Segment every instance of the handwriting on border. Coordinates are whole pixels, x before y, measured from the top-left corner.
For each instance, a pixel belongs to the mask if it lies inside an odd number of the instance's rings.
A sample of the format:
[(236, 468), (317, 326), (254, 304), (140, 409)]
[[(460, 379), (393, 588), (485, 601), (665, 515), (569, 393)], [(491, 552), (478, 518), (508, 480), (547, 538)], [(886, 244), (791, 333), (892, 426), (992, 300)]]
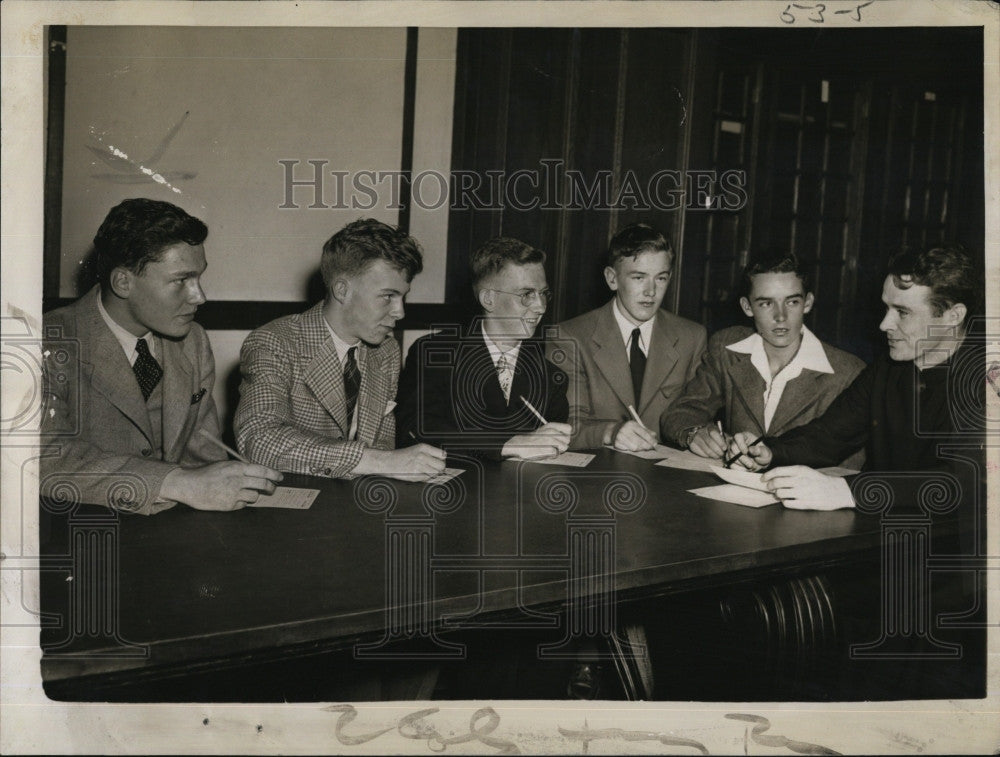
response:
[[(779, 15), (782, 22), (791, 25), (800, 20), (807, 20), (815, 24), (825, 24), (828, 5), (823, 3), (788, 3), (785, 8)], [(859, 23), (862, 19), (861, 9), (873, 4), (874, 0), (869, 1), (856, 4), (851, 7), (831, 11), (832, 16), (848, 15), (853, 20)]]
[[(453, 736), (446, 736), (425, 720), (441, 711), (435, 707), (416, 710), (400, 718), (395, 725), (359, 734), (346, 733), (348, 728), (357, 718), (359, 712), (352, 704), (325, 706), (324, 711), (340, 714), (333, 730), (335, 737), (342, 746), (357, 746), (374, 740), (392, 731), (406, 739), (425, 740), (427, 748), (433, 752), (444, 752), (450, 746), (475, 742), (494, 749), (500, 754), (521, 754), (517, 744), (512, 741), (492, 736), (500, 724), (500, 715), (491, 707), (483, 707), (474, 712), (469, 721), (468, 732)], [(557, 725), (558, 734), (567, 740), (580, 743), (582, 753), (587, 754), (591, 741), (612, 740), (631, 742), (657, 742), (667, 746), (688, 747), (703, 755), (711, 754), (706, 746), (697, 740), (680, 737), (671, 733), (648, 731), (633, 731), (617, 728), (590, 729), (585, 719), (583, 729), (567, 729)], [(746, 733), (745, 742), (751, 740), (757, 745), (772, 748), (785, 748), (794, 753), (809, 755), (839, 755), (840, 753), (821, 745), (790, 739), (782, 735), (768, 733), (772, 723), (766, 718), (755, 714), (727, 713), (725, 718), (754, 724)]]

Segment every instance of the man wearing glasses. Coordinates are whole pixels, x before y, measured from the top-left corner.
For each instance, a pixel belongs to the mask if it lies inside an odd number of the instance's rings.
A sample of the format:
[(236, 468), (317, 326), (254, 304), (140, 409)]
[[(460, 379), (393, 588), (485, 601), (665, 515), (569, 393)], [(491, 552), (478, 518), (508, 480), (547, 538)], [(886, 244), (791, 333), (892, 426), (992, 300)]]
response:
[(615, 296), (605, 305), (559, 325), (559, 337), (576, 341), (576, 359), (570, 362), (568, 396), (573, 398), (570, 419), (575, 430), (571, 447), (586, 449), (612, 445), (617, 449), (629, 451), (651, 450), (659, 441), (660, 416), (669, 408), (693, 376), (706, 347), (706, 328), (660, 308), (672, 274), (673, 251), (663, 235), (647, 224), (635, 223), (620, 230), (610, 242), (605, 279)]
[(397, 444), (401, 446), (420, 441), (439, 446), (451, 453), (471, 455), (485, 459), (540, 459), (556, 456), (568, 448), (572, 429), (567, 423), (566, 374), (546, 359), (544, 345), (533, 337), (551, 298), (544, 269), (545, 253), (513, 238), (495, 238), (474, 252), (470, 261), (472, 287), (482, 313), (461, 333), (455, 328), (418, 339), (408, 352), (397, 395)]

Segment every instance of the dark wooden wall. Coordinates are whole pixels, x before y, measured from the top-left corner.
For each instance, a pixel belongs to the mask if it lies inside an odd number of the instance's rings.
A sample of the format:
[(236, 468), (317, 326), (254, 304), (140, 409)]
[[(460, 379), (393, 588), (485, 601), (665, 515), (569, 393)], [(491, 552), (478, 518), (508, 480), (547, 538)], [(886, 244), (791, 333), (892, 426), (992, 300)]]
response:
[[(981, 255), (984, 238), (982, 29), (905, 28), (856, 30), (666, 29), (471, 29), (459, 31), (452, 170), (511, 175), (520, 169), (540, 173), (547, 162), (563, 195), (525, 188), (520, 197), (540, 197), (539, 205), (528, 209), (495, 201), (487, 207), (452, 207), (449, 230), (447, 301), (469, 300), (466, 256), (493, 235), (516, 236), (549, 252), (549, 281), (556, 293), (548, 318), (556, 322), (602, 304), (608, 295), (601, 272), (608, 240), (618, 227), (639, 219), (662, 228), (679, 254), (666, 306), (715, 330), (742, 319), (735, 305), (747, 253), (765, 248), (795, 250), (810, 268), (818, 301), (808, 323), (821, 337), (869, 358), (881, 343), (875, 328), (881, 316), (878, 298), (887, 257), (904, 245), (956, 238)], [(663, 170), (715, 172), (716, 183), (704, 178), (712, 206), (700, 208), (688, 175), (687, 196), (679, 208), (643, 207), (626, 194), (615, 204), (631, 175), (644, 190), (650, 177)], [(591, 180), (606, 171), (612, 203), (602, 207), (570, 202), (565, 179), (550, 168), (556, 163)], [(738, 204), (718, 180), (727, 170), (744, 172), (746, 201)]]

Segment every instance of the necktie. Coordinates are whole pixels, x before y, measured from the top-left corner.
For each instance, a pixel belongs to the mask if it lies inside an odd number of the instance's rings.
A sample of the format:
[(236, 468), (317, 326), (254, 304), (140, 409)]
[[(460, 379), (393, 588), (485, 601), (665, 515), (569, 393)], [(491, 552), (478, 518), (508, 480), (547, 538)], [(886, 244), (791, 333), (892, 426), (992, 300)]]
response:
[(642, 385), (646, 362), (646, 357), (642, 351), (640, 345), (640, 329), (636, 328), (632, 330), (629, 360), (635, 401), (637, 406), (640, 400)]
[(139, 338), (136, 344), (137, 357), (133, 365), (133, 370), (143, 395), (144, 400), (148, 400), (150, 395), (162, 378), (163, 370), (149, 350), (145, 339)]
[(348, 421), (350, 421), (355, 408), (359, 392), (361, 380), (361, 375), (357, 364), (355, 355), (357, 347), (353, 346), (348, 349), (343, 375), (344, 387)]
[(500, 385), (506, 401), (509, 402), (513, 376), (513, 371), (505, 353), (501, 353), (496, 365)]

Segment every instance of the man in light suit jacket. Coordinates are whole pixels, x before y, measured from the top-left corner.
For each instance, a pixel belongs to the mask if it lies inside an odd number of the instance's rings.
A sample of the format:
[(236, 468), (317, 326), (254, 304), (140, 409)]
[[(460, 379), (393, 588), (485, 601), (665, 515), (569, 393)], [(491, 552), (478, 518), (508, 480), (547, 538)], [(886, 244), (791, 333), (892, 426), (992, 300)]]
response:
[[(515, 239), (495, 238), (474, 252), (470, 262), (473, 286), (482, 314), (468, 325), (424, 337), (415, 342), (408, 354), (398, 393), (397, 442), (404, 445), (415, 439), (436, 444), (450, 451), (496, 461), (504, 458), (541, 459), (566, 451), (570, 437), (565, 373), (546, 359), (544, 345), (533, 337), (550, 299), (544, 267), (545, 253)], [(527, 402), (542, 416), (544, 422), (529, 408)]]
[(94, 240), (99, 284), (75, 303), (45, 314), (41, 479), (41, 497), (60, 503), (68, 501), (107, 505), (124, 511), (152, 514), (181, 502), (202, 510), (231, 510), (256, 501), (260, 492), (271, 493), (282, 474), (266, 467), (226, 461), (226, 454), (218, 444), (219, 424), (212, 394), (216, 367), (206, 333), (193, 319), (198, 306), (206, 301), (199, 280), (206, 267), (204, 246), (208, 230), (202, 222), (170, 203), (141, 199), (125, 200), (109, 212)]
[[(579, 449), (612, 445), (618, 449), (632, 451), (652, 449), (660, 440), (658, 433), (660, 415), (672, 404), (694, 372), (706, 346), (705, 327), (660, 309), (671, 276), (674, 253), (665, 237), (647, 224), (632, 224), (619, 231), (610, 242), (605, 278), (615, 296), (606, 305), (558, 325), (558, 338), (576, 341), (576, 359), (568, 361), (570, 418), (575, 431), (571, 447)], [(550, 341), (550, 351), (558, 349), (558, 341)], [(634, 409), (642, 422), (635, 421), (629, 408)]]
[(320, 267), (327, 293), (324, 301), (303, 313), (278, 319), (252, 332), (241, 347), (241, 397), (235, 418), (235, 430), (240, 451), (254, 461), (285, 471), (338, 478), (377, 474), (416, 482), (431, 478), (444, 470), (444, 452), (426, 444), (395, 450), (394, 406), (400, 366), (400, 348), (392, 334), (395, 324), (404, 314), (404, 299), (413, 277), (423, 269), (419, 244), (402, 231), (372, 219), (361, 219), (345, 226), (324, 244)]
[[(754, 329), (744, 326), (729, 327), (713, 335), (703, 361), (681, 397), (663, 417), (661, 425), (664, 437), (704, 457), (722, 459), (733, 434), (746, 431), (756, 436), (777, 436), (822, 414), (865, 366), (858, 357), (821, 342), (802, 322), (814, 303), (803, 268), (794, 254), (768, 254), (749, 264), (744, 277), (745, 296), (739, 301), (746, 316), (753, 318)], [(858, 468), (863, 459), (852, 457), (845, 464)], [(716, 424), (716, 415), (722, 410), (722, 432)]]

